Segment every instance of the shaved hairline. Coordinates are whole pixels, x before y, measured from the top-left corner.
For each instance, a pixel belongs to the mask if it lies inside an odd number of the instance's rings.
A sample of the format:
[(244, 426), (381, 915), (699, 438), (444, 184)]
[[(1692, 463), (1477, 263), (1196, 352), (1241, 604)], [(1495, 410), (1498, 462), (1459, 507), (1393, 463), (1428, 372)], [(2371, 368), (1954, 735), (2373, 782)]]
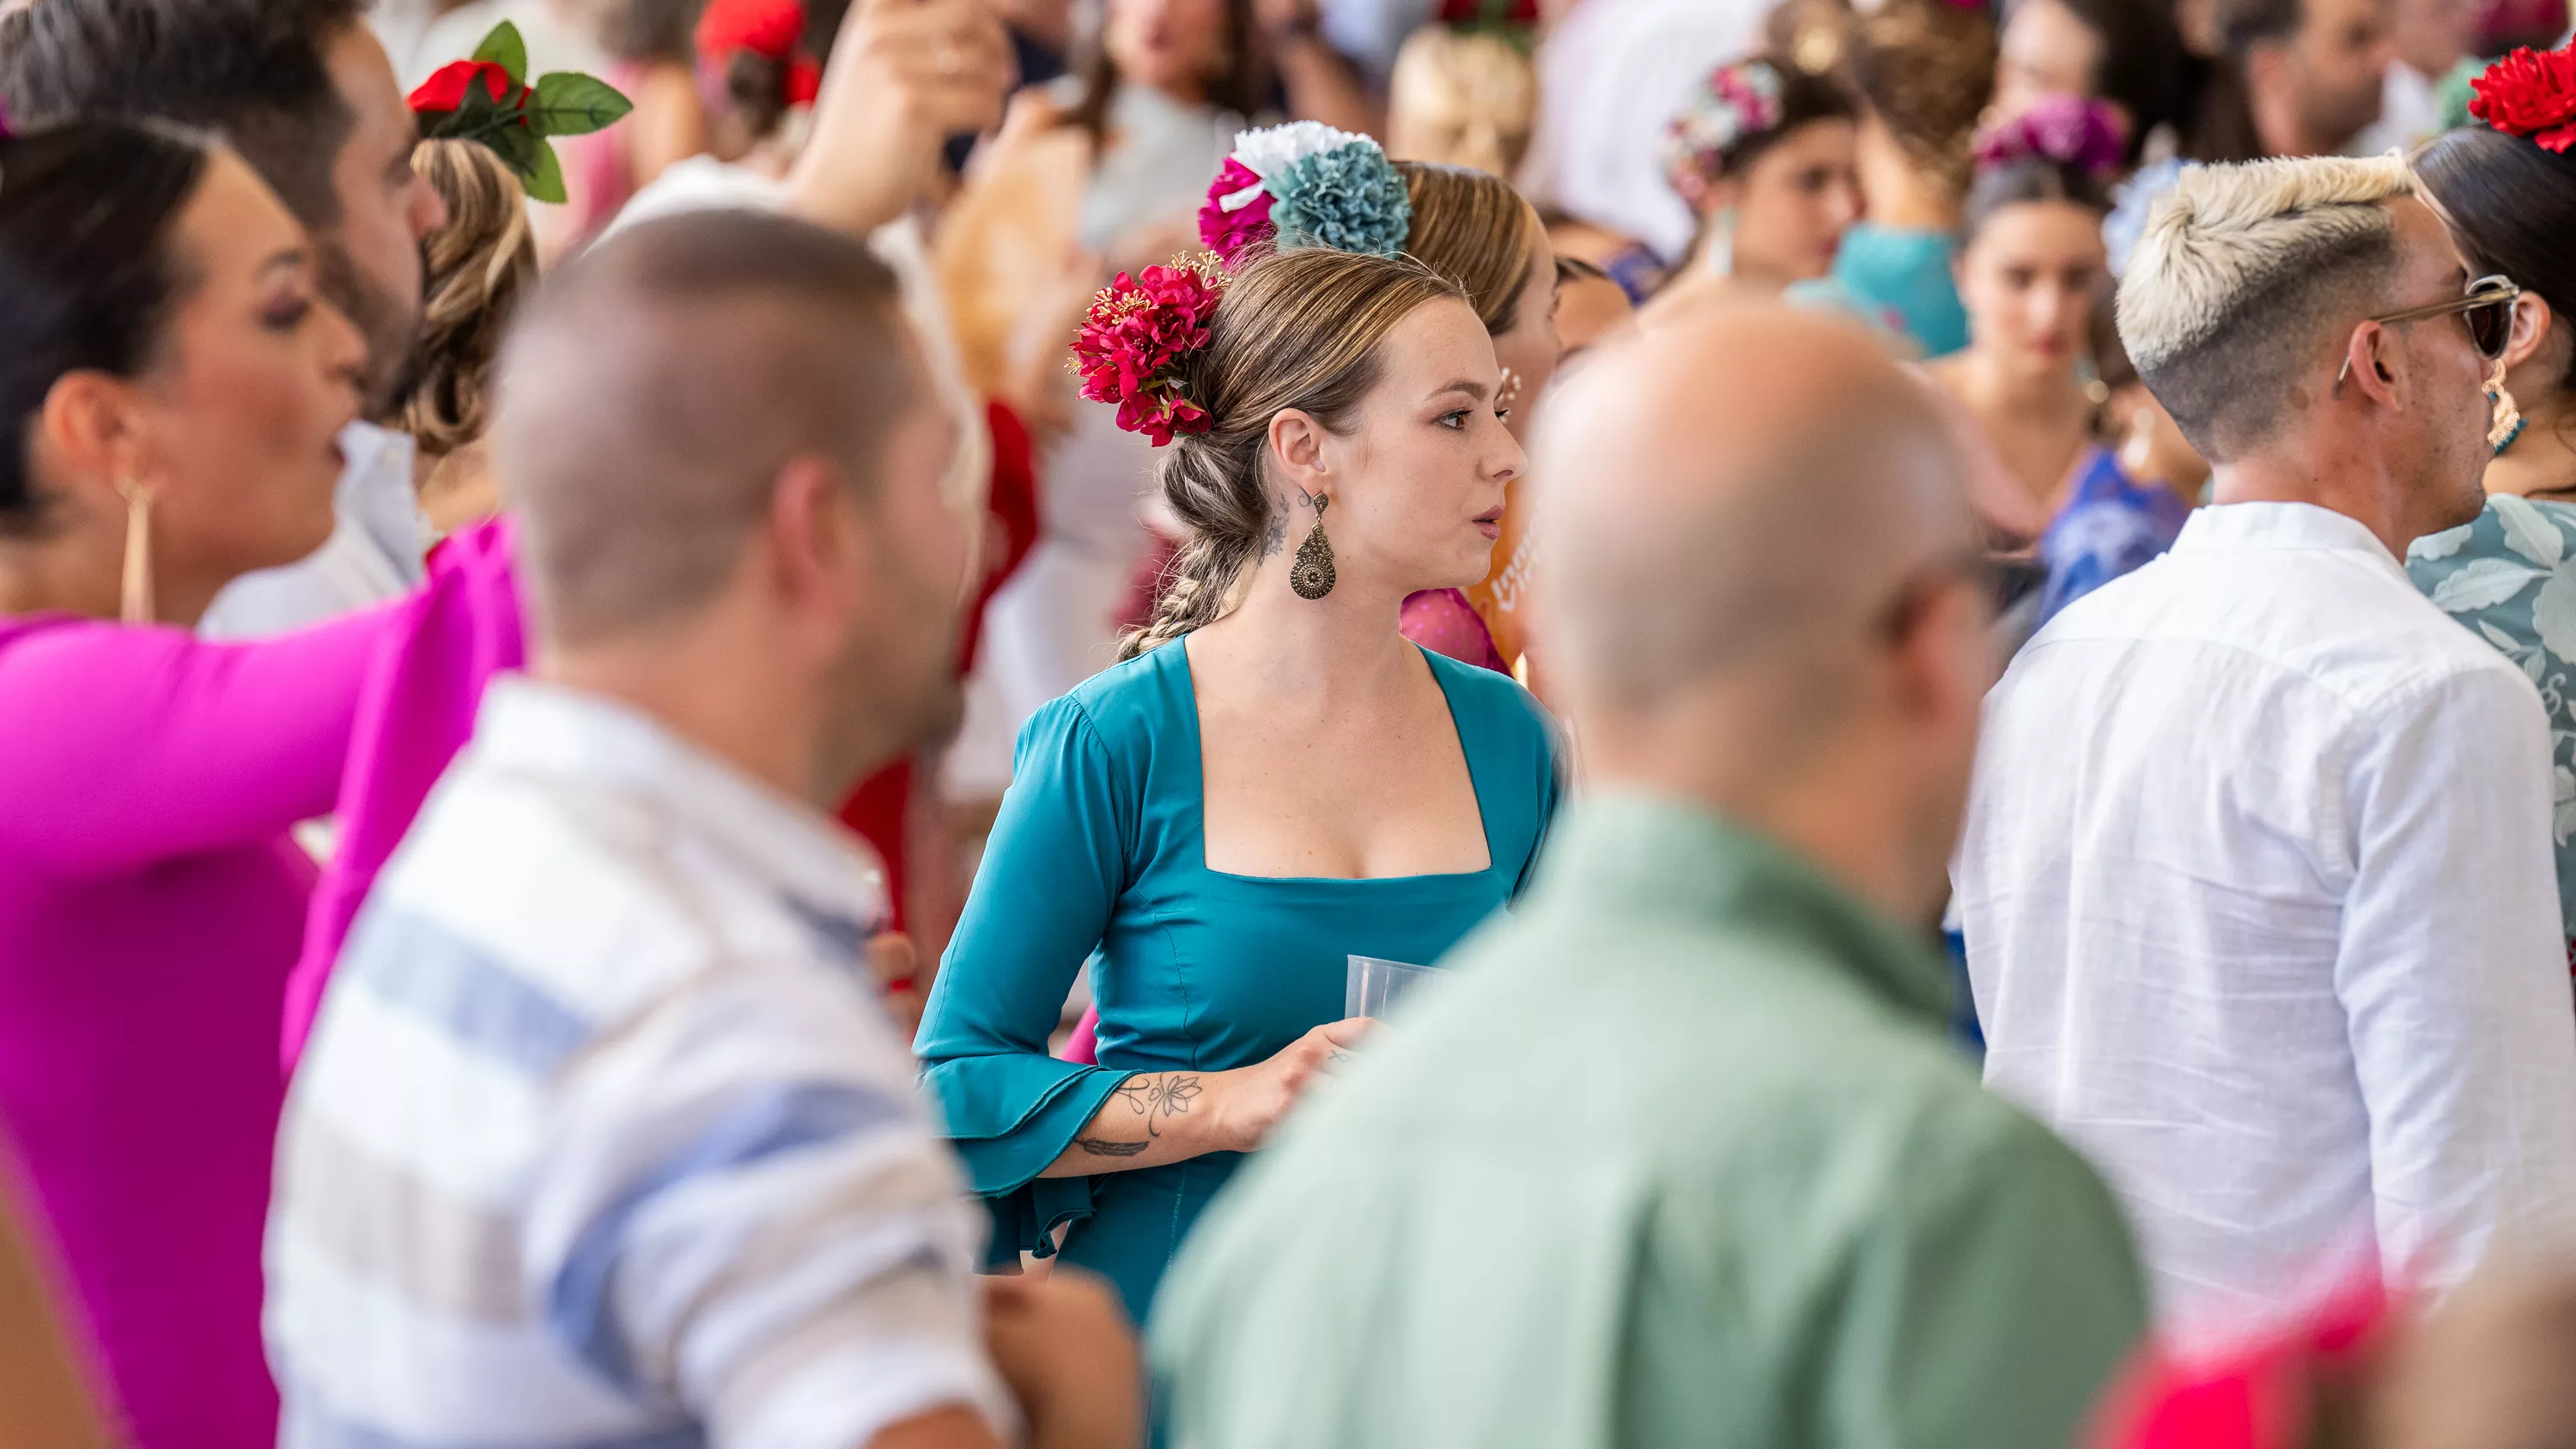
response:
[(522, 516), (532, 595), (543, 633), (555, 643), (577, 645), (655, 627), (698, 608), (722, 588), (769, 508), (781, 470), (800, 456), (825, 459), (862, 500), (873, 493), (885, 447), (900, 423), (931, 396), (924, 363), (881, 263), (853, 274), (856, 287), (746, 276), (690, 279), (657, 287), (649, 255), (620, 275), (580, 276), (532, 309), (504, 352), (495, 427), (494, 468), (504, 501)]

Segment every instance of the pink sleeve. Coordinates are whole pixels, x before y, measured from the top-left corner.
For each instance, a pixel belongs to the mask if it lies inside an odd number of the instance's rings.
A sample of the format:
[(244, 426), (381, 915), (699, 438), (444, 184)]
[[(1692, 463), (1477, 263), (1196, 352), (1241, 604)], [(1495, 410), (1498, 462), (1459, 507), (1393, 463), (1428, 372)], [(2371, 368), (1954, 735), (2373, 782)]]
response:
[(52, 873), (77, 877), (113, 872), (278, 835), (299, 821), (329, 813), (345, 761), (359, 686), (368, 658), (399, 607), (398, 603), (280, 638), (250, 643), (208, 643), (179, 628), (126, 626), (87, 620), (30, 623), (0, 635), (0, 852)]
[(345, 773), (338, 794), (338, 839), (312, 898), (302, 953), (287, 985), (281, 1044), (284, 1065), (291, 1071), (307, 1036), (340, 949), (373, 882), (418, 814), (448, 764), (470, 739), (484, 686), (497, 674), (524, 667), (525, 649), (509, 525), (494, 520), (461, 532), (438, 547), (424, 588), (402, 605), (395, 627), (387, 631), (358, 692)]

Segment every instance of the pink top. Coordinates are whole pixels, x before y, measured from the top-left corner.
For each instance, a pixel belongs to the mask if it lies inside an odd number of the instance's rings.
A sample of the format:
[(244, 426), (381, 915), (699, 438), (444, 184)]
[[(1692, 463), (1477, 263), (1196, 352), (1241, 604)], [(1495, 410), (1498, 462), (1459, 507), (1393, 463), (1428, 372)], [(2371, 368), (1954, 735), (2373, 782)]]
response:
[(1482, 617), (1460, 589), (1418, 591), (1403, 602), (1399, 631), (1410, 641), (1452, 659), (1511, 676), (1512, 664), (1503, 659)]
[[(351, 809), (341, 792), (353, 755), (384, 754), (380, 741), (353, 753), (351, 736), (431, 618), (458, 587), (456, 560), (441, 559), (421, 595), (309, 631), (253, 644), (206, 643), (183, 631), (56, 617), (0, 619), (0, 1106), (137, 1444), (147, 1449), (273, 1449), (277, 1408), (259, 1337), (261, 1246), (283, 1082), (276, 1053), (286, 981), (304, 936), (315, 867), (286, 835), (295, 822)], [(479, 695), (481, 679), (449, 663), (446, 688)]]

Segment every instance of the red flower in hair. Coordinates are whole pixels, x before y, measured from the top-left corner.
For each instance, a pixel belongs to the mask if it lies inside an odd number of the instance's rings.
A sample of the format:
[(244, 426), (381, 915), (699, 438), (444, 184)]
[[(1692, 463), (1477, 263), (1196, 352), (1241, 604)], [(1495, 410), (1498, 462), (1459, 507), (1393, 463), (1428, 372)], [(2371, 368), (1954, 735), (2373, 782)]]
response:
[(1179, 372), (1185, 356), (1209, 343), (1211, 322), (1227, 279), (1213, 258), (1196, 258), (1177, 266), (1146, 267), (1140, 279), (1123, 273), (1094, 299), (1072, 350), (1084, 398), (1118, 405), (1118, 426), (1147, 436), (1156, 447), (1168, 445), (1176, 434), (1205, 432), (1212, 421), (1208, 412), (1183, 395)]
[(820, 67), (800, 52), (808, 15), (802, 0), (713, 0), (702, 13), (695, 35), (695, 47), (702, 60), (721, 69), (734, 53), (743, 52), (786, 65), (785, 98), (790, 105), (812, 104), (819, 92)]
[(483, 60), (463, 60), (446, 65), (430, 76), (409, 98), (409, 108), (418, 113), (453, 112), (464, 108), (471, 85), (480, 79), (493, 103), (500, 104), (505, 100), (514, 83), (508, 70), (499, 63)]
[(2576, 147), (2576, 47), (2541, 53), (2524, 47), (2503, 58), (2472, 82), (2471, 114), (2501, 132), (2528, 137), (2544, 148), (2563, 155)]

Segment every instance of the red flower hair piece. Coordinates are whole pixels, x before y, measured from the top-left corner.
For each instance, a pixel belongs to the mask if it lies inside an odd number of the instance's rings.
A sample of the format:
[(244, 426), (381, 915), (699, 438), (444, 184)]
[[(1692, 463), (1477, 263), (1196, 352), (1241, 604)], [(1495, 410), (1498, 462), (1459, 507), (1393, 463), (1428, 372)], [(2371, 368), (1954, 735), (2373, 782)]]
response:
[(2522, 47), (2496, 62), (2472, 82), (2471, 114), (2500, 132), (2529, 138), (2545, 149), (2563, 155), (2576, 148), (2576, 46), (2543, 53)]
[(1211, 322), (1228, 280), (1214, 256), (1199, 254), (1173, 265), (1147, 267), (1138, 279), (1123, 272), (1094, 298), (1072, 350), (1084, 398), (1117, 405), (1119, 427), (1146, 435), (1156, 447), (1168, 445), (1175, 435), (1205, 432), (1212, 416), (1184, 395), (1179, 366), (1188, 355), (1209, 343)]
[(464, 108), (471, 86), (478, 80), (482, 83), (491, 101), (497, 105), (505, 101), (515, 82), (508, 69), (497, 61), (468, 59), (454, 62), (438, 69), (409, 96), (408, 105), (415, 113), (455, 112)]
[(735, 52), (745, 52), (787, 66), (786, 99), (790, 105), (812, 104), (819, 92), (820, 67), (800, 51), (808, 16), (802, 0), (712, 0), (702, 14), (694, 38), (698, 55), (707, 63), (721, 69)]

